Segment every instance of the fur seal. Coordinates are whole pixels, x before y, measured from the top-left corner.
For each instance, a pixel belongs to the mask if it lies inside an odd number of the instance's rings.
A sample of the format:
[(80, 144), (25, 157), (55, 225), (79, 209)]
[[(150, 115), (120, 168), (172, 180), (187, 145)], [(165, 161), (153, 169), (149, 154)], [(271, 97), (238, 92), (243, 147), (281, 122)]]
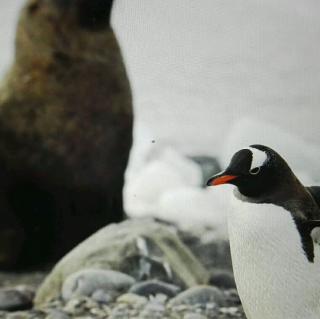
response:
[(113, 0), (28, 0), (21, 12), (17, 29), (15, 59), (0, 89), (0, 208), (1, 212), (0, 239), (0, 268), (18, 268), (35, 265), (58, 258), (100, 227), (123, 219), (122, 192), (125, 171), (132, 142), (132, 124), (133, 120), (131, 91), (120, 49), (110, 24), (110, 19)]

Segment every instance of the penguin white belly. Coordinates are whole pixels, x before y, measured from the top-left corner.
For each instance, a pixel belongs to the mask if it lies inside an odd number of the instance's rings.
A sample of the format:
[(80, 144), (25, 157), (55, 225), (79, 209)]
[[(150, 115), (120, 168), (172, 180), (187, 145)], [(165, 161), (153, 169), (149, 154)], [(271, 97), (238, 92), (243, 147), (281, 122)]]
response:
[(314, 263), (310, 263), (306, 257), (302, 248), (300, 236), (290, 213), (281, 207), (270, 204), (258, 204), (244, 202), (235, 198), (233, 208), (229, 213), (228, 222), (233, 268), (239, 294), (248, 319), (320, 319), (320, 247), (315, 244), (315, 253)]

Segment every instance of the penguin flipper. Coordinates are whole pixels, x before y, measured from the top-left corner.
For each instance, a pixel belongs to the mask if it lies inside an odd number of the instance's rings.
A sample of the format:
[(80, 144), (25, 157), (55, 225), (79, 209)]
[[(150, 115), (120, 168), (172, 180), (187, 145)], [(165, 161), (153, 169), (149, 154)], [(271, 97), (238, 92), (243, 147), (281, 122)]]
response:
[(311, 187), (306, 187), (306, 188), (310, 193), (315, 201), (319, 207), (320, 209), (320, 186), (309, 186)]

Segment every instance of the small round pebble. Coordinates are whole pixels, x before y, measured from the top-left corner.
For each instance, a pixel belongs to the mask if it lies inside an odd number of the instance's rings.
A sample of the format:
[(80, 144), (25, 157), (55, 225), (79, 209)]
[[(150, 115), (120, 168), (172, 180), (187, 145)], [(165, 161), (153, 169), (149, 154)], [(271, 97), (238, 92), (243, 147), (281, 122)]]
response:
[(98, 289), (92, 294), (91, 298), (95, 301), (101, 303), (108, 304), (113, 300), (113, 296), (109, 293), (106, 292), (102, 289)]
[(226, 306), (239, 306), (241, 303), (241, 301), (239, 297), (238, 293), (236, 289), (229, 289), (224, 291), (225, 297)]
[(183, 319), (206, 319), (206, 317), (200, 314), (194, 313), (188, 313), (184, 315)]
[(132, 293), (143, 296), (147, 297), (151, 295), (163, 294), (171, 298), (177, 295), (181, 290), (181, 288), (175, 285), (167, 283), (157, 280), (149, 280), (135, 284), (130, 288), (129, 292)]
[(128, 294), (124, 294), (117, 298), (117, 302), (120, 303), (124, 303), (134, 305), (136, 304), (141, 305), (146, 304), (148, 301), (149, 300), (145, 297), (141, 296), (131, 293), (126, 293)]
[(55, 309), (51, 309), (48, 313), (45, 319), (70, 319), (70, 316), (66, 313), (63, 311)]
[(235, 288), (236, 286), (235, 282), (234, 277), (231, 272), (223, 270), (217, 270), (210, 276), (210, 280), (209, 282), (210, 284), (219, 288), (228, 289)]

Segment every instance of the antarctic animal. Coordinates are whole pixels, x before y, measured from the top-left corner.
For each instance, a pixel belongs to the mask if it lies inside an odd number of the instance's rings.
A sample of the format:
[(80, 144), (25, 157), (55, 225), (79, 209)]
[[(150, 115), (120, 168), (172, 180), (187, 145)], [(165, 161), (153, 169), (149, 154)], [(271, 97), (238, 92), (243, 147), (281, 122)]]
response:
[(0, 88), (0, 201), (1, 220), (0, 227), (0, 268), (22, 268), (57, 259), (95, 231), (106, 224), (123, 220), (122, 191), (124, 176), (132, 140), (132, 123), (133, 119), (131, 91), (119, 45), (110, 23), (113, 0), (28, 0), (21, 12), (17, 29), (15, 59)]
[(228, 223), (232, 260), (237, 287), (246, 315), (248, 319), (320, 319), (320, 252), (319, 241), (320, 211), (320, 186), (305, 187), (298, 179), (283, 158), (276, 152), (267, 146), (259, 145), (253, 145), (238, 151), (234, 154), (228, 167), (222, 172), (214, 176), (208, 181), (208, 185), (231, 184), (235, 186), (233, 197), (233, 205), (228, 214)]

